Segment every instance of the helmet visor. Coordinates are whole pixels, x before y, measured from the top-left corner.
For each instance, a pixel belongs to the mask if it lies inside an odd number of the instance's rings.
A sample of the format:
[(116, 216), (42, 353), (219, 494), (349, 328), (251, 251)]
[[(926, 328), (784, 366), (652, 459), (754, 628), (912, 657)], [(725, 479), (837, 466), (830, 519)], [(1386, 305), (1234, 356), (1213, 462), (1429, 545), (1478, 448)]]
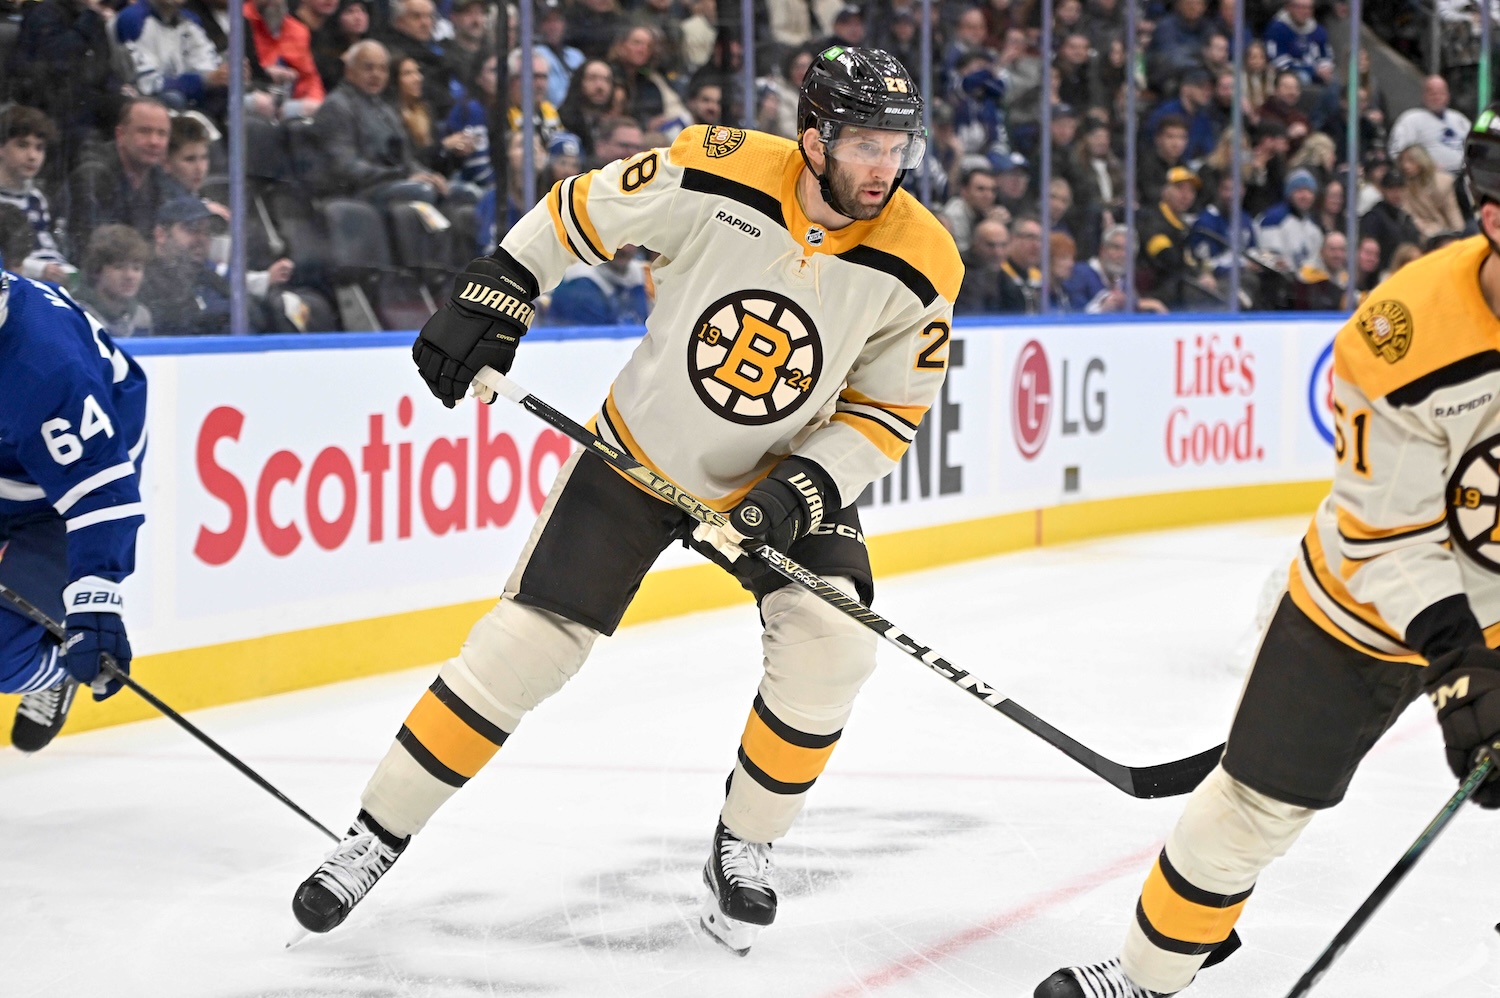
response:
[(922, 159), (926, 148), (926, 131), (910, 132), (846, 127), (838, 137), (827, 141), (826, 148), (829, 156), (845, 164), (869, 167), (885, 167), (897, 170), (908, 170), (918, 165)]

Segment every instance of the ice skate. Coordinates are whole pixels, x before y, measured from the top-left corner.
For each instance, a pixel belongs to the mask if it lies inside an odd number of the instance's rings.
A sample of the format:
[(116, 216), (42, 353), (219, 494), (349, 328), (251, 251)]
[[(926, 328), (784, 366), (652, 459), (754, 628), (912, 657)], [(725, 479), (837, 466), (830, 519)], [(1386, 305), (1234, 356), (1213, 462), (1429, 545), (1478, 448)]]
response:
[(411, 839), (398, 839), (384, 829), (366, 812), (361, 810), (345, 836), (312, 875), (300, 885), (293, 899), (293, 912), (298, 922), (310, 932), (327, 932), (341, 923), (394, 863)]
[(777, 898), (771, 879), (771, 844), (743, 841), (720, 822), (716, 829), (711, 855), (704, 868), (704, 881), (710, 892), (700, 915), (700, 924), (709, 935), (722, 945), (741, 956), (747, 954), (760, 930), (773, 922), (776, 914)]
[(1132, 982), (1123, 970), (1119, 958), (1088, 966), (1062, 968), (1036, 987), (1033, 998), (1165, 998), (1164, 994), (1144, 989)]
[(13, 725), (11, 740), (14, 747), (23, 752), (34, 753), (47, 746), (61, 730), (66, 720), (77, 690), (77, 684), (70, 679), (65, 679), (56, 684), (40, 691), (23, 695), (18, 706)]

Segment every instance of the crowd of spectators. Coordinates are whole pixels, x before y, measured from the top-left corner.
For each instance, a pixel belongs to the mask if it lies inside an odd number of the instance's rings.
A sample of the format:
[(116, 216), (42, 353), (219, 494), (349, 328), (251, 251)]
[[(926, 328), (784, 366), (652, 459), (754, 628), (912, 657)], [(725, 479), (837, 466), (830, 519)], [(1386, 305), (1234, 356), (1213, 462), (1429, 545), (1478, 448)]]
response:
[[(1033, 0), (934, 1), (931, 131), (927, 158), (904, 179), (951, 232), (967, 264), (959, 313), (1096, 312), (1231, 308), (1233, 160), (1241, 161), (1241, 309), (1337, 309), (1403, 262), (1456, 236), (1467, 215), (1457, 174), (1469, 118), (1453, 106), (1445, 77), (1427, 78), (1419, 107), (1394, 109), (1360, 53), (1356, 145), (1347, 147), (1343, 0), (1244, 0), (1248, 34), (1242, 62), (1232, 60), (1233, 0), (1056, 0), (1050, 53), (1041, 51), (1041, 5)], [(915, 0), (756, 0), (754, 121), (744, 121), (738, 6), (706, 0), (536, 0), (534, 59), (522, 66), (516, 8), (490, 0), (242, 0), (248, 55), (242, 73), (249, 198), (246, 203), (247, 307), (252, 332), (283, 332), (398, 325), (442, 297), (453, 266), (488, 248), (559, 179), (663, 144), (694, 123), (726, 123), (795, 137), (798, 87), (816, 52), (831, 44), (883, 46), (918, 72), (921, 10)], [(0, 246), (10, 270), (65, 285), (117, 336), (180, 335), (228, 332), (228, 0), (24, 0), (0, 91)], [(638, 323), (647, 311), (646, 249), (627, 248), (610, 267), (574, 269), (542, 308), (544, 322)], [(1344, 242), (1349, 159), (1358, 170), (1359, 245)], [(1140, 2), (1137, 46), (1127, 52), (1123, 3)], [(533, 181), (524, 176), (523, 121), (534, 124)], [(1138, 148), (1132, 190), (1124, 160), (1129, 128)], [(1140, 94), (1136, 120), (1124, 119), (1127, 79)], [(1236, 85), (1242, 91), (1243, 135), (1230, 129)], [(522, 109), (522, 77), (530, 78), (533, 107)], [(1126, 200), (1135, 204), (1135, 232), (1124, 228)], [(1041, 176), (1043, 141), (1049, 144), (1051, 177)], [(1042, 300), (1044, 245), (1051, 294)], [(1042, 230), (1044, 196), (1053, 230)]]

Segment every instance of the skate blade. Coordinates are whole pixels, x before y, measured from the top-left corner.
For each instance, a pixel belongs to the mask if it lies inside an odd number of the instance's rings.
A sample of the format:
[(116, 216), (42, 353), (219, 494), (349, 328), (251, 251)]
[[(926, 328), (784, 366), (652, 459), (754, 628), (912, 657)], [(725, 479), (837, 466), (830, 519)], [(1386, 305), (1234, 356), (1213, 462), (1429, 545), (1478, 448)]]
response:
[(699, 926), (708, 936), (721, 946), (740, 957), (747, 955), (763, 926), (752, 924), (727, 917), (720, 910), (716, 900), (711, 895), (706, 901), (700, 913)]
[(295, 932), (288, 940), (285, 945), (285, 949), (289, 950), (296, 946), (308, 938), (312, 933), (303, 927), (299, 926)]

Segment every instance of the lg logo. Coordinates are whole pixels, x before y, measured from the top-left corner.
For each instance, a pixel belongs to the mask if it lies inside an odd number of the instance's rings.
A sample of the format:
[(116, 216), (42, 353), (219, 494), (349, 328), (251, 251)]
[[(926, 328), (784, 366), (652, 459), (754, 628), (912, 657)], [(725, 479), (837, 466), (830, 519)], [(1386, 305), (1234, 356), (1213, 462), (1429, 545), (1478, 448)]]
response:
[(1012, 388), (1013, 412), (1012, 428), (1015, 441), (1024, 459), (1031, 460), (1042, 450), (1047, 438), (1053, 397), (1049, 364), (1044, 350), (1039, 342), (1032, 340), (1023, 347), (1017, 361)]

